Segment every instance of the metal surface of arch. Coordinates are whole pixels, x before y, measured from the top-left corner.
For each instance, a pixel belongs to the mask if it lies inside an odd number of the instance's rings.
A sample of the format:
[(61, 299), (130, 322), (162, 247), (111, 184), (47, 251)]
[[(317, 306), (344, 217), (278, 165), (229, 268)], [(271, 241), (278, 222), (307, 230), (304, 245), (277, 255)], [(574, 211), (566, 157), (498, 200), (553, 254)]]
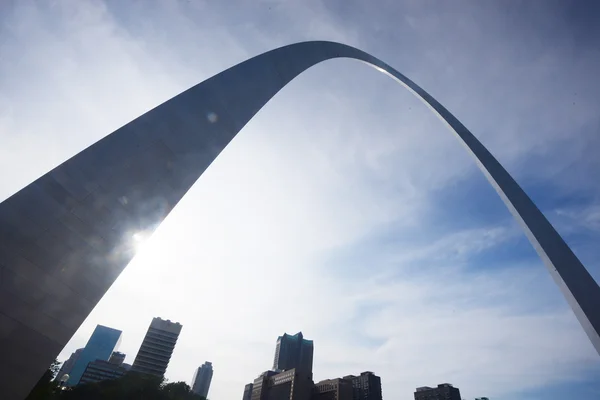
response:
[(444, 120), (473, 156), (481, 169), (520, 224), (566, 298), (595, 348), (600, 354), (600, 288), (568, 246), (526, 194), (484, 146), (444, 107), (415, 83), (382, 61), (362, 51), (339, 43), (316, 41), (295, 44), (276, 49), (250, 59), (209, 78), (136, 119), (81, 152), (38, 179), (0, 204), (0, 265), (2, 273), (0, 283), (0, 391), (6, 399), (22, 399), (67, 342), (135, 254), (135, 245), (131, 239), (132, 232), (152, 232), (230, 141), (259, 110), (284, 86), (309, 67), (334, 57), (362, 60), (394, 78), (421, 99)]

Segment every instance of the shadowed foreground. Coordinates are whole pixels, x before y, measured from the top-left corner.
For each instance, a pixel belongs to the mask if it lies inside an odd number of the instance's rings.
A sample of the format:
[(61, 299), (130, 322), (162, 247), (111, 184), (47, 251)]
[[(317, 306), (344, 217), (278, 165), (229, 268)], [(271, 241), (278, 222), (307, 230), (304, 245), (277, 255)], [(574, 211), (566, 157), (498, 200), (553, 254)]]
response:
[(207, 400), (203, 396), (193, 393), (188, 385), (184, 382), (176, 382), (166, 383), (162, 377), (130, 372), (119, 378), (105, 380), (100, 382), (83, 384), (62, 391), (58, 385), (57, 381), (49, 381), (52, 377), (52, 370), (48, 370), (49, 376), (44, 376), (25, 400), (129, 400), (133, 399), (156, 400)]

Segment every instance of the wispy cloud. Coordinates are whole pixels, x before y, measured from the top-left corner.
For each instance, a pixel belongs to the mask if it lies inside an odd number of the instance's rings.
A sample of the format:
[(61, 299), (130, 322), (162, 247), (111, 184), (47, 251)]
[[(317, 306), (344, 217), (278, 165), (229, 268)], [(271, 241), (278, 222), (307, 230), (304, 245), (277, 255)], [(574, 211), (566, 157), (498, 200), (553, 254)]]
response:
[(600, 231), (600, 205), (594, 204), (584, 207), (574, 208), (558, 209), (554, 212), (559, 216), (564, 217), (570, 221), (575, 227), (588, 229), (595, 231)]

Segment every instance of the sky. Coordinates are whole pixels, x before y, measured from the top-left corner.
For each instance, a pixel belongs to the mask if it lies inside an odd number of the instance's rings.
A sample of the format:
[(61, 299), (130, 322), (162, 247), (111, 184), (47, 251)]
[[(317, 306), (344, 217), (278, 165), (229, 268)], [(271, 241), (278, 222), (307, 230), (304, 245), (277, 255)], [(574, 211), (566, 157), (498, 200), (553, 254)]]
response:
[[(166, 378), (190, 383), (195, 369), (209, 360), (215, 369), (209, 399), (241, 399), (244, 385), (272, 366), (276, 337), (300, 331), (315, 343), (314, 381), (370, 370), (382, 377), (384, 400), (412, 399), (414, 388), (452, 382), (466, 400), (485, 395), (495, 400), (586, 398), (600, 397), (600, 359), (530, 243), (468, 154), (437, 118), (407, 90), (363, 63), (342, 59), (318, 64), (294, 80), (257, 114), (202, 176), (127, 267), (60, 354), (60, 362), (86, 342), (97, 323), (124, 331), (120, 349), (131, 364), (152, 318), (157, 316), (184, 324)], [(159, 104), (228, 67), (276, 47), (304, 40), (333, 40), (358, 47), (384, 60), (427, 90), (460, 119), (506, 167), (562, 235), (597, 281), (600, 277), (600, 78), (600, 7), (593, 2), (529, 1), (496, 2), (268, 0), (246, 1), (7, 1), (0, 2), (0, 201), (71, 156)]]

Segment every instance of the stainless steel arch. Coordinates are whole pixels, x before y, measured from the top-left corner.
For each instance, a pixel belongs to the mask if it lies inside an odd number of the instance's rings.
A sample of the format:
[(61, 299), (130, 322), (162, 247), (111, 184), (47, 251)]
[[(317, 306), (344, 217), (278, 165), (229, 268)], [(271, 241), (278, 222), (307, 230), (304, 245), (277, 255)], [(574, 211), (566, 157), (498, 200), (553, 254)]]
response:
[(520, 223), (572, 308), (595, 348), (600, 354), (600, 288), (571, 250), (526, 194), (484, 146), (447, 110), (419, 86), (382, 61), (360, 50), (333, 42), (316, 41), (290, 45), (262, 54), (226, 70), (184, 92), (126, 125), (60, 165), (0, 204), (0, 392), (8, 399), (18, 399), (24, 396), (63, 347), (134, 255), (133, 233), (140, 231), (152, 232), (228, 143), (269, 99), (301, 72), (322, 61), (340, 57), (361, 60), (390, 75), (420, 98), (447, 123), (471, 154), (514, 216)]

